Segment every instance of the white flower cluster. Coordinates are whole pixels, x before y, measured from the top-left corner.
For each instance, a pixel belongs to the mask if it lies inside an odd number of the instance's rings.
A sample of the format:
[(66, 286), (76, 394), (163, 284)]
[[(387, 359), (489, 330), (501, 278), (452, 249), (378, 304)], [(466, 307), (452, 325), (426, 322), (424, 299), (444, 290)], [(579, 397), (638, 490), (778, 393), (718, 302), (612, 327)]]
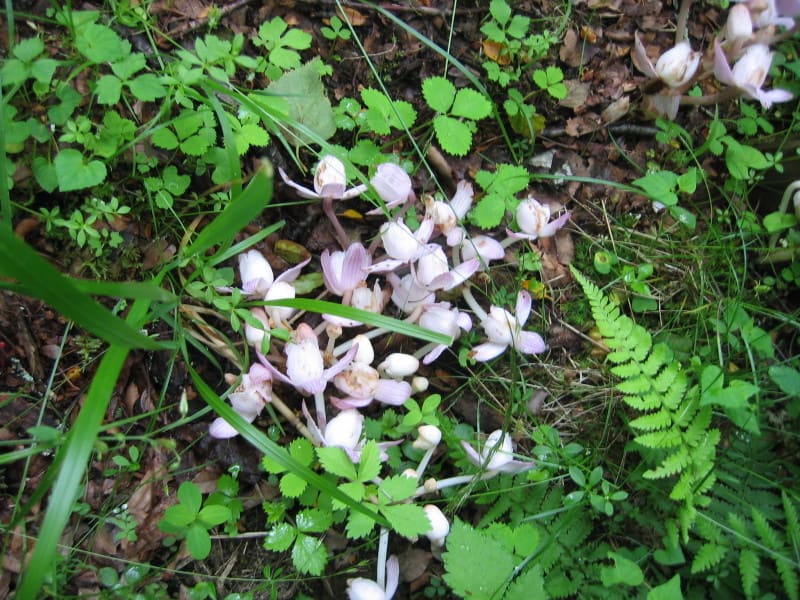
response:
[(635, 34), (635, 42), (632, 54), (633, 61), (637, 68), (649, 77), (662, 81), (667, 87), (662, 92), (645, 97), (648, 108), (661, 116), (674, 119), (682, 100), (681, 95), (695, 82), (712, 73), (720, 83), (729, 87), (717, 95), (683, 100), (694, 103), (710, 103), (718, 99), (740, 96), (758, 100), (764, 108), (770, 108), (773, 104), (792, 100), (792, 93), (781, 89), (767, 90), (763, 87), (774, 57), (768, 46), (776, 40), (776, 28), (794, 29), (797, 25), (795, 19), (800, 13), (800, 0), (743, 0), (731, 6), (726, 23), (707, 52), (710, 56), (704, 60), (703, 52), (693, 50), (689, 42), (683, 39), (661, 55), (654, 64), (648, 56), (639, 36)]
[[(342, 305), (381, 314), (389, 303), (405, 315), (405, 320), (450, 338), (449, 344), (427, 344), (413, 353), (391, 352), (377, 360), (372, 340), (390, 331), (375, 328), (351, 337), (343, 332), (364, 326), (360, 321), (327, 314), (316, 328), (303, 321), (294, 324), (295, 310), (285, 306), (265, 305), (254, 308), (244, 334), (258, 357), (229, 398), (234, 411), (252, 423), (268, 402), (275, 401), (271, 386), (278, 380), (315, 400), (316, 419), (303, 403), (307, 435), (316, 445), (342, 448), (355, 463), (359, 462), (365, 445), (363, 409), (373, 403), (394, 406), (404, 405), (413, 394), (426, 390), (428, 381), (417, 373), (421, 365), (431, 363), (478, 319), (486, 340), (472, 348), (469, 356), (476, 361), (490, 361), (510, 348), (529, 355), (547, 350), (540, 334), (523, 329), (533, 309), (531, 296), (523, 290), (518, 293), (514, 313), (498, 305), (485, 310), (473, 296), (467, 282), (492, 261), (504, 258), (507, 247), (517, 241), (551, 237), (569, 220), (569, 212), (551, 219), (551, 208), (531, 197), (521, 201), (514, 215), (516, 227), (501, 242), (487, 235), (471, 236), (462, 224), (474, 198), (471, 184), (462, 180), (449, 200), (425, 196), (419, 206), (422, 220), (414, 227), (401, 217), (415, 200), (410, 177), (397, 164), (379, 164), (370, 183), (389, 209), (396, 208), (395, 215), (379, 228), (378, 237), (371, 248), (349, 240), (337, 220), (334, 224), (343, 248), (326, 250), (320, 256), (323, 283), (329, 295), (340, 299)], [(261, 251), (251, 249), (238, 257), (242, 294), (249, 299), (269, 301), (296, 298), (296, 280), (310, 258), (276, 276)], [(335, 215), (330, 202), (360, 195), (367, 187), (363, 185), (348, 190), (344, 165), (333, 156), (324, 156), (316, 169), (313, 190), (292, 182), (282, 173), (283, 179), (303, 196), (321, 199), (332, 222)], [(501, 431), (490, 435), (481, 454), (465, 444), (466, 456), (481, 469), (483, 478), (532, 468), (533, 462), (513, 460), (511, 439)], [(396, 588), (396, 561), (388, 560), (388, 578), (351, 580), (349, 598), (390, 598)], [(425, 453), (418, 467), (407, 474), (421, 482), (426, 467), (443, 435), (436, 426), (422, 425), (412, 446)], [(430, 503), (423, 508), (431, 526), (427, 534), (433, 552), (442, 550), (450, 523), (440, 509)], [(236, 435), (236, 429), (220, 417), (209, 427), (212, 437), (225, 438)], [(282, 347), (283, 356), (261, 353), (267, 335), (269, 339), (288, 338)], [(382, 460), (387, 460), (386, 449), (401, 440), (378, 443)], [(457, 477), (434, 486), (433, 490), (463, 482)], [(451, 304), (460, 292), (468, 311)], [(329, 404), (339, 410), (329, 421), (326, 413)], [(283, 336), (270, 336), (276, 330), (283, 330)]]

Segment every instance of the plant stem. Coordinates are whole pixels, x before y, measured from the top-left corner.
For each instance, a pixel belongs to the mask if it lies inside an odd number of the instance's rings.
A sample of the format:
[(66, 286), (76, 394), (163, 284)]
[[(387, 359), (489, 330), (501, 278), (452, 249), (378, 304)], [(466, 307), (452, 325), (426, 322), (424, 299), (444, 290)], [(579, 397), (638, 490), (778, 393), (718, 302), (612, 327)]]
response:
[(462, 295), (465, 301), (470, 307), (477, 317), (482, 321), (486, 320), (488, 316), (485, 310), (480, 306), (469, 288), (466, 286), (462, 288)]
[(676, 22), (676, 35), (675, 40), (677, 44), (687, 39), (687, 33), (688, 35), (687, 26), (689, 13), (693, 0), (682, 0)]
[(314, 394), (315, 400), (315, 405), (317, 417), (317, 422), (319, 426), (320, 430), (324, 434), (327, 421), (326, 416), (325, 404), (325, 400), (323, 392), (318, 392)]
[(389, 531), (385, 527), (381, 527), (379, 541), (377, 567), (377, 574), (376, 581), (381, 588), (385, 590), (386, 578), (386, 565), (388, 549)]

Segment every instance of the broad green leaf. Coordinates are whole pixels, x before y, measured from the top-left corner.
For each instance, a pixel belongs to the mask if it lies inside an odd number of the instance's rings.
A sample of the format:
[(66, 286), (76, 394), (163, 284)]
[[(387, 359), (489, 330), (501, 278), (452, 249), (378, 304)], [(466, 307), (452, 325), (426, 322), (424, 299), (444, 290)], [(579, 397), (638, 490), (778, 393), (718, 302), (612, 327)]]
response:
[(316, 449), (321, 464), (325, 470), (333, 475), (351, 480), (356, 480), (356, 468), (345, 451), (339, 447), (320, 447)]
[(19, 42), (14, 45), (12, 55), (24, 63), (30, 63), (45, 51), (44, 41), (37, 37), (33, 37), (19, 41)]
[(211, 546), (211, 541), (207, 530), (198, 524), (194, 524), (187, 530), (186, 537), (186, 546), (193, 558), (197, 560), (205, 559), (210, 554)]
[(292, 560), (295, 567), (299, 572), (316, 576), (322, 575), (328, 560), (328, 555), (327, 550), (321, 539), (315, 537), (298, 534), (297, 539), (292, 549)]
[(681, 587), (680, 575), (676, 574), (667, 582), (651, 589), (646, 596), (646, 600), (682, 600), (683, 598)]
[(629, 586), (640, 586), (644, 581), (644, 575), (640, 567), (633, 561), (616, 552), (610, 551), (607, 556), (614, 561), (614, 567), (601, 567), (601, 580), (604, 587), (611, 587), (618, 584), (623, 584)]
[(290, 455), (303, 465), (308, 466), (313, 462), (315, 453), (314, 450), (314, 446), (307, 439), (300, 437), (292, 441), (289, 446), (289, 451)]
[(389, 506), (381, 506), (380, 511), (386, 518), (389, 522), (393, 530), (402, 536), (411, 538), (425, 533), (431, 529), (431, 524), (423, 508), (415, 504), (398, 504)]
[(440, 113), (448, 113), (453, 105), (454, 100), (456, 97), (456, 88), (450, 81), (443, 77), (437, 76), (425, 79), (422, 83), (422, 91), (423, 97), (429, 106), (434, 110)]
[(444, 115), (439, 115), (434, 118), (433, 123), (435, 133), (438, 141), (444, 151), (455, 156), (465, 156), (472, 146), (472, 131), (468, 125), (452, 117)]
[(232, 516), (230, 509), (226, 506), (215, 504), (210, 504), (201, 509), (198, 515), (198, 520), (208, 527), (216, 526), (230, 520)]
[(164, 513), (164, 520), (168, 523), (180, 527), (184, 527), (195, 521), (198, 513), (183, 504), (177, 504), (167, 508)]
[(759, 170), (766, 169), (770, 165), (762, 152), (752, 146), (741, 144), (732, 138), (726, 136), (725, 141), (727, 148), (725, 154), (725, 161), (731, 176), (736, 179), (745, 180), (749, 180), (751, 170)]
[(142, 53), (138, 52), (129, 55), (119, 61), (112, 64), (111, 67), (113, 73), (120, 79), (124, 81), (128, 80), (136, 73), (146, 67), (146, 58)]
[(183, 482), (178, 489), (177, 496), (180, 503), (196, 514), (200, 511), (202, 500), (202, 496), (198, 487), (194, 484), (190, 482)]
[(287, 523), (280, 523), (274, 527), (268, 532), (264, 542), (264, 547), (269, 550), (280, 552), (288, 549), (294, 540), (296, 535), (296, 529)]
[(773, 382), (785, 393), (793, 397), (800, 396), (800, 372), (794, 368), (782, 365), (774, 365), (769, 367), (768, 373)]
[(32, 170), (37, 182), (43, 189), (49, 193), (54, 191), (58, 185), (58, 178), (53, 164), (45, 157), (40, 155), (35, 157), (32, 162)]
[(333, 111), (320, 77), (320, 59), (316, 58), (304, 65), (286, 73), (268, 86), (267, 91), (271, 94), (283, 97), (289, 105), (289, 115), (292, 122), (290, 126), (296, 137), (296, 143), (317, 143), (328, 139), (335, 133), (336, 129)]
[(479, 120), (488, 117), (492, 111), (492, 104), (484, 95), (470, 88), (463, 88), (458, 91), (452, 106), (451, 114), (457, 117), (463, 117), (475, 120)]
[(86, 160), (78, 149), (66, 148), (58, 153), (54, 160), (55, 171), (59, 182), (59, 190), (63, 192), (88, 188), (98, 185), (104, 181), (107, 175), (107, 170), (105, 164), (98, 160)]
[(333, 523), (332, 514), (328, 511), (317, 509), (306, 509), (298, 513), (296, 517), (296, 525), (299, 531), (309, 533), (322, 533), (329, 529)]
[(122, 87), (122, 81), (117, 77), (113, 75), (105, 75), (97, 81), (94, 89), (97, 99), (100, 104), (111, 105), (116, 104), (120, 99)]
[(772, 234), (778, 232), (788, 229), (797, 225), (797, 217), (793, 214), (782, 211), (778, 212), (773, 212), (766, 215), (763, 220), (764, 226), (768, 233)]
[(97, 64), (101, 63), (116, 62), (130, 52), (130, 44), (122, 39), (115, 31), (105, 25), (95, 24), (90, 24), (77, 29), (77, 34), (75, 42), (77, 49), (91, 62)]

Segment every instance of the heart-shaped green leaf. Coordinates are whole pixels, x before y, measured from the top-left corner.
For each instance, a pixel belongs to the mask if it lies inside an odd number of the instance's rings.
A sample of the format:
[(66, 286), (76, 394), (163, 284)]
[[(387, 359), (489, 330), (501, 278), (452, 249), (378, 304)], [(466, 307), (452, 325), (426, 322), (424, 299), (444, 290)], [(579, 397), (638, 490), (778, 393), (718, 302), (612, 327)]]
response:
[(107, 173), (106, 165), (97, 160), (86, 160), (79, 150), (69, 148), (60, 151), (54, 160), (54, 164), (60, 191), (64, 192), (87, 188), (100, 184), (105, 180)]

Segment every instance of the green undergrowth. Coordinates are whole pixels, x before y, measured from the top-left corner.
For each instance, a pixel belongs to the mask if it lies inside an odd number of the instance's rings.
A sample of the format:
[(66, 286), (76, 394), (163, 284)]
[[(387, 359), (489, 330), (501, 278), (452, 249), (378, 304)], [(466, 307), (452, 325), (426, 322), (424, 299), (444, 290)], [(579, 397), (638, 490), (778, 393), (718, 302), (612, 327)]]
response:
[[(380, 6), (370, 12), (436, 57), (437, 73), (415, 83), (414, 98), (394, 96), (389, 66), (364, 49), (362, 33), (341, 10), (318, 30), (332, 51), (323, 61), (311, 34), (274, 15), (248, 35), (209, 26), (184, 45), (166, 39), (142, 5), (110, 1), (101, 12), (53, 4), (36, 35), (21, 27), (23, 15), (6, 14), (11, 47), (0, 68), (0, 288), (42, 301), (63, 317), (62, 346), (46, 381), (0, 396), (2, 404), (24, 399), (35, 422), (22, 439), (4, 441), (0, 464), (48, 465), (35, 489), (1, 489), (13, 509), (3, 531), (3, 555), (22, 545), (27, 566), (14, 585), (17, 599), (74, 594), (77, 574), (94, 571), (103, 598), (169, 597), (172, 559), (180, 551), (192, 557), (190, 598), (220, 598), (205, 563), (224, 553), (254, 520), (262, 562), (229, 598), (319, 592), (321, 577), (343, 590), (345, 580), (371, 571), (382, 530), (404, 547), (430, 529), (423, 504), (439, 506), (453, 526), (443, 550), (434, 553), (433, 578), (412, 597), (511, 598), (797, 598), (800, 557), (797, 421), (800, 416), (800, 353), (797, 348), (800, 228), (793, 200), (797, 182), (762, 204), (752, 198), (797, 162), (798, 112), (767, 113), (744, 101), (727, 113), (707, 112), (702, 127), (657, 120), (644, 162), (634, 160), (623, 141), (615, 148), (631, 168), (626, 182), (532, 172), (528, 165), (540, 149), (535, 142), (578, 75), (557, 60), (559, 44), (575, 16), (567, 4), (551, 17), (536, 19), (503, 0), (492, 0), (479, 26), (483, 51), (466, 64)], [(273, 196), (274, 168), (267, 155), (308, 183), (318, 156), (331, 153), (344, 162), (351, 184), (368, 182), (378, 164), (391, 161), (413, 174), (433, 173), (426, 150), (435, 145), (455, 162), (482, 150), (488, 137), (502, 149), (500, 162), (483, 161), (472, 179), (478, 195), (464, 222), (477, 233), (503, 237), (526, 193), (562, 194), (565, 183), (603, 191), (566, 200), (575, 254), (556, 285), (547, 279), (547, 244), (516, 244), (490, 272), (476, 274), (470, 285), (480, 300), (511, 309), (523, 287), (536, 299), (527, 329), (542, 332), (552, 348), (534, 358), (510, 351), (493, 363), (468, 358), (481, 333), (466, 331), (436, 374), (438, 387), (365, 419), (366, 442), (357, 463), (338, 447), (315, 448), (268, 405), (269, 428), (249, 424), (228, 405), (225, 371), (244, 371), (255, 356), (240, 340), (245, 324), (258, 325), (235, 281), (236, 256), (284, 232), (290, 203)], [(196, 447), (181, 430), (204, 431), (215, 414), (232, 423), (256, 458), (256, 479), (274, 493), (245, 515), (241, 465), (222, 465), (227, 472), (201, 490), (183, 465)], [(314, 262), (283, 307), (350, 318), (428, 343), (450, 340), (392, 316), (367, 313), (315, 298), (324, 284)], [(536, 463), (534, 469), (491, 477), (467, 460), (463, 445), (494, 429), (506, 430), (516, 443), (516, 458)], [(107, 526), (115, 542), (135, 545), (145, 524), (164, 539), (151, 561), (97, 565), (84, 542)], [(402, 471), (416, 467), (425, 453), (411, 443), (419, 425), (436, 425), (444, 437), (426, 476), (440, 480), (467, 473), (467, 482), (426, 497)], [(134, 363), (154, 368), (160, 388), (146, 391), (132, 416), (119, 407), (117, 381)], [(370, 73), (352, 94), (340, 97), (327, 85), (347, 52), (356, 52)], [(156, 523), (137, 522), (130, 496), (152, 484), (168, 496), (170, 505)], [(68, 410), (48, 401), (72, 385), (62, 366), (71, 354), (81, 355), (80, 370), (90, 374), (80, 404)], [(797, 44), (788, 40), (775, 76), (796, 86)], [(90, 502), (96, 472), (117, 482), (105, 502)], [(303, 245), (285, 239), (275, 252), (292, 264), (305, 257)], [(28, 219), (37, 224), (25, 241), (13, 229)], [(85, 537), (62, 545), (77, 520)], [(382, 463), (377, 440), (395, 440)], [(364, 206), (386, 208), (370, 188)], [(146, 52), (129, 41), (131, 32), (150, 42)], [(285, 332), (272, 329), (264, 342), (285, 341)], [(361, 208), (345, 215), (362, 221)], [(419, 208), (405, 222), (419, 222)]]

